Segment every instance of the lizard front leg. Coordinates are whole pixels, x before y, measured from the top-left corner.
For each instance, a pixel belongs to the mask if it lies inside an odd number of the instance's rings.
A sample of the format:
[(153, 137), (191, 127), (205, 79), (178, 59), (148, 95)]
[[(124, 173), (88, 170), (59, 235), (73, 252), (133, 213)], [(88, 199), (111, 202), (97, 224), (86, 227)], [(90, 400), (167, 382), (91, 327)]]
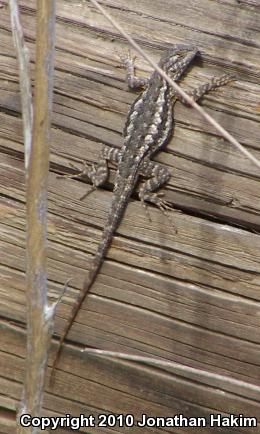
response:
[[(222, 76), (218, 77), (213, 77), (210, 82), (205, 83), (199, 86), (191, 91), (185, 92), (190, 96), (196, 101), (197, 101), (201, 98), (207, 93), (211, 91), (215, 90), (220, 87), (225, 85), (234, 79), (235, 78), (231, 75), (227, 74), (223, 74)], [(188, 104), (181, 96), (177, 96), (178, 100), (182, 102), (183, 104), (188, 105)]]
[(127, 53), (129, 54), (119, 54), (120, 60), (121, 58), (122, 63), (126, 70), (126, 82), (129, 88), (135, 90), (137, 90), (145, 86), (148, 82), (149, 78), (139, 77), (136, 76), (135, 71), (135, 67), (134, 62), (135, 58), (131, 56), (130, 52)]

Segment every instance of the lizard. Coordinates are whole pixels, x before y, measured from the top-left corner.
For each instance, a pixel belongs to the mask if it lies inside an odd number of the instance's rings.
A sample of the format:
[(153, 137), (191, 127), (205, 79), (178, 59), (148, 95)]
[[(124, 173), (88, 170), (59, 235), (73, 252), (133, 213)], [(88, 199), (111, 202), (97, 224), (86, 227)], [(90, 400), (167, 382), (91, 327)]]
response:
[[(156, 191), (170, 179), (170, 172), (168, 168), (151, 160), (152, 156), (165, 146), (172, 136), (174, 124), (173, 111), (174, 104), (178, 100), (185, 104), (185, 102), (161, 76), (157, 71), (152, 72), (149, 78), (138, 78), (135, 74), (134, 59), (129, 55), (121, 58), (126, 69), (126, 79), (128, 86), (132, 89), (143, 88), (143, 90), (132, 104), (127, 117), (123, 133), (123, 145), (121, 149), (111, 148), (107, 146), (103, 148), (99, 162), (91, 167), (85, 166), (79, 174), (67, 176), (73, 178), (85, 175), (92, 181), (92, 191), (105, 183), (108, 177), (108, 161), (117, 164), (117, 169), (114, 186), (111, 206), (97, 250), (92, 260), (88, 274), (84, 281), (82, 289), (74, 306), (64, 331), (60, 339), (52, 367), (51, 377), (57, 365), (63, 344), (85, 298), (90, 291), (102, 265), (116, 230), (120, 223), (129, 200), (141, 176), (147, 179), (141, 184), (138, 191), (139, 197), (143, 204), (151, 202), (163, 211), (169, 208), (169, 203), (162, 199), (162, 195)], [(168, 48), (159, 61), (159, 65), (174, 81), (178, 81), (199, 52), (197, 46), (177, 44)], [(187, 93), (197, 101), (206, 93), (228, 83), (233, 77), (229, 75), (225, 74), (219, 77), (213, 77), (211, 81), (203, 84)]]

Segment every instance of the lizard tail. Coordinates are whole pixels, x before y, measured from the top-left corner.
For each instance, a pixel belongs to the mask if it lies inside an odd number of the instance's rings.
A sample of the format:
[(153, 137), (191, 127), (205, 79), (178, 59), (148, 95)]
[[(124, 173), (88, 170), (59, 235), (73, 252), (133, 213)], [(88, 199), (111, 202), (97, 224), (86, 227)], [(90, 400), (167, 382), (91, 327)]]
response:
[[(103, 232), (102, 238), (99, 244), (98, 249), (94, 257), (90, 267), (90, 271), (84, 281), (83, 288), (80, 292), (77, 300), (72, 309), (70, 318), (60, 339), (54, 360), (51, 370), (50, 379), (50, 386), (52, 386), (54, 382), (54, 373), (58, 363), (61, 354), (62, 346), (75, 319), (85, 298), (89, 292), (96, 278), (101, 267), (107, 251), (109, 247), (115, 231), (118, 225), (120, 220), (119, 216), (121, 216), (123, 212), (126, 205), (126, 197), (122, 195), (119, 200), (116, 204), (116, 210), (108, 216), (108, 219)], [(128, 194), (128, 188), (127, 191)]]
[(78, 298), (72, 309), (71, 315), (67, 323), (64, 331), (59, 341), (58, 346), (52, 367), (51, 366), (50, 382), (51, 387), (54, 382), (54, 373), (56, 369), (61, 353), (63, 344), (76, 317), (78, 313), (85, 298), (89, 292), (96, 278), (103, 261), (104, 256), (109, 244), (109, 240), (105, 237), (105, 233), (101, 242), (98, 250), (93, 260), (90, 271), (84, 282), (82, 291), (80, 291)]
[[(50, 385), (52, 386), (54, 382), (54, 375), (61, 353), (63, 344), (75, 319), (80, 308), (88, 291), (86, 293), (85, 290), (85, 282), (84, 285), (83, 289), (80, 293), (76, 303), (75, 304), (72, 309), (71, 315), (63, 333), (58, 343), (58, 348), (57, 348), (53, 364), (51, 369), (50, 380)], [(93, 283), (95, 279), (95, 277), (94, 276), (93, 279)], [(88, 288), (90, 289), (91, 284)]]

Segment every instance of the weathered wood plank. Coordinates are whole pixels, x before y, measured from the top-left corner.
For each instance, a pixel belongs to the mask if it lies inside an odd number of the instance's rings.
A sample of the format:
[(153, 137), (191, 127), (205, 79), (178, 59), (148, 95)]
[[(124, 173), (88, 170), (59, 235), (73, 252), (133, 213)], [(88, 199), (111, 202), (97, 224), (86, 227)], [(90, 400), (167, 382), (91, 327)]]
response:
[[(259, 202), (258, 178), (252, 178), (257, 172), (256, 168), (251, 168), (252, 164), (225, 144), (217, 137), (211, 135), (212, 129), (199, 119), (199, 116), (185, 108), (179, 106), (176, 112), (177, 127), (175, 136), (167, 148), (168, 152), (159, 156), (158, 160), (164, 162), (173, 169), (173, 176), (169, 191), (169, 197), (177, 206), (206, 213), (238, 223), (245, 225), (255, 223), (255, 228), (259, 228), (259, 209), (253, 209)], [(81, 136), (85, 136), (117, 147), (121, 145), (121, 139), (120, 134), (128, 107), (134, 96), (122, 90), (122, 71), (120, 75), (119, 88), (111, 85), (111, 79), (108, 85), (96, 82), (93, 87), (93, 71), (90, 79), (79, 77), (75, 80), (65, 80), (65, 75), (58, 70), (56, 77), (58, 90), (54, 108), (54, 125), (60, 129), (65, 129)], [(238, 82), (230, 93), (230, 86), (208, 97), (209, 107), (222, 107), (229, 102), (224, 113), (214, 111), (214, 115), (218, 119), (245, 144), (256, 147), (258, 142), (259, 131), (259, 123), (255, 123), (257, 111), (256, 85), (252, 86), (251, 97), (243, 89), (237, 96)], [(16, 90), (16, 99), (8, 90), (2, 89), (3, 103), (6, 110), (17, 111), (19, 107), (19, 98)], [(232, 106), (232, 97), (235, 93), (239, 103), (241, 115), (228, 108)], [(248, 100), (256, 102), (252, 105), (253, 119), (248, 114)], [(192, 113), (188, 123), (183, 123), (183, 119), (187, 119), (187, 113)], [(88, 152), (83, 149), (82, 152), (88, 161)], [(190, 75), (192, 79), (198, 82), (198, 77)], [(209, 77), (202, 77), (200, 71), (200, 81)], [(79, 154), (73, 154), (73, 159), (77, 158)], [(215, 68), (210, 73), (218, 73)], [(241, 117), (243, 107), (246, 112)], [(8, 75), (8, 64), (7, 69), (4, 76)], [(114, 65), (118, 64), (115, 58)], [(176, 158), (176, 154), (182, 158)], [(124, 97), (122, 102), (122, 92)], [(68, 97), (73, 94), (73, 98)]]
[[(109, 330), (116, 344), (125, 345), (129, 339), (139, 340), (137, 348), (146, 351), (153, 345), (155, 354), (172, 357), (165, 349), (169, 347), (171, 340), (181, 339), (182, 344), (174, 346), (177, 354), (185, 354), (201, 360), (201, 350), (206, 347), (210, 351), (204, 352), (203, 362), (212, 364), (219, 357), (218, 366), (231, 369), (233, 356), (237, 358), (236, 371), (238, 367), (238, 360), (258, 364), (258, 351), (246, 341), (259, 342), (258, 319), (259, 306), (257, 302), (239, 297), (239, 286), (244, 290), (243, 297), (247, 296), (257, 276), (257, 258), (250, 257), (247, 265), (243, 254), (240, 267), (237, 243), (241, 243), (241, 235), (244, 231), (222, 227), (223, 234), (218, 230), (218, 237), (212, 237), (222, 260), (222, 266), (209, 260), (210, 245), (204, 256), (200, 249), (205, 250), (210, 238), (210, 227), (216, 232), (216, 224), (188, 216), (176, 215), (182, 222), (182, 231), (187, 236), (175, 245), (167, 236), (168, 229), (166, 226), (156, 234), (157, 221), (152, 224), (143, 219), (143, 211), (140, 205), (141, 216), (139, 220), (135, 205), (130, 205), (125, 219), (118, 232), (121, 236), (116, 238), (107, 257), (116, 261), (115, 265), (106, 264), (101, 276), (105, 273), (105, 279), (98, 291), (98, 295), (108, 297), (108, 301), (95, 300), (94, 305), (89, 301), (86, 306), (92, 310), (86, 316), (83, 310), (76, 321), (82, 326), (75, 332), (79, 341), (97, 346), (105, 331), (104, 344)], [(72, 208), (75, 181), (60, 181), (64, 185), (59, 188), (61, 195), (57, 196), (57, 180), (51, 176), (50, 189), (50, 219), (49, 228), (50, 250), (50, 278), (61, 283), (66, 279), (66, 272), (75, 277), (76, 288), (79, 288), (88, 262), (88, 256), (83, 251), (94, 253), (109, 204), (107, 196), (100, 192), (92, 196), (89, 206), (74, 203)], [(24, 243), (22, 230), (25, 226), (23, 206), (15, 203), (10, 206), (10, 200), (3, 200), (3, 222), (1, 226), (1, 238), (4, 253), (5, 246), (10, 246), (3, 262), (7, 267), (24, 269), (24, 255), (20, 253)], [(139, 286), (135, 290), (135, 300), (131, 296), (135, 282), (134, 269), (127, 270), (119, 264), (129, 264), (140, 268)], [(16, 174), (12, 172), (10, 189), (20, 189), (22, 178), (22, 171), (18, 180)], [(260, 238), (252, 234), (252, 238), (244, 237), (243, 252), (253, 248), (252, 243)], [(197, 225), (197, 230), (192, 237), (195, 241), (199, 234), (202, 242), (187, 248), (187, 241)], [(179, 285), (161, 276), (184, 277), (187, 284)], [(123, 317), (126, 328), (120, 338), (114, 332)], [(76, 222), (83, 218), (80, 214), (84, 211), (84, 218), (93, 228), (83, 228)], [(137, 242), (140, 237), (140, 231), (146, 231), (145, 246)], [(152, 312), (166, 315), (165, 318), (154, 316), (150, 325), (149, 318)], [(246, 375), (248, 369), (247, 364), (241, 363), (240, 372)], [(195, 349), (190, 347), (194, 339), (198, 341), (197, 358)], [(259, 286), (256, 281), (252, 294), (256, 299)], [(111, 297), (123, 303), (115, 306), (109, 301)], [(114, 291), (115, 278), (119, 279), (119, 288), (125, 288)], [(182, 292), (177, 304), (173, 291)], [(215, 335), (214, 331), (225, 333), (234, 337)], [(9, 227), (3, 226), (6, 220), (6, 215), (9, 215)], [(131, 228), (131, 239), (127, 238), (129, 224)], [(66, 317), (69, 313), (67, 308), (62, 314), (62, 318)], [(106, 316), (110, 325), (99, 319)], [(14, 193), (17, 198), (22, 197), (22, 192)], [(135, 312), (126, 302), (139, 309)], [(258, 369), (251, 368), (258, 377)], [(61, 215), (63, 211), (64, 217), (55, 216), (55, 212)], [(96, 293), (96, 286), (100, 286), (99, 280), (93, 289)], [(243, 336), (245, 340), (242, 346), (240, 340)], [(12, 169), (13, 163), (8, 168), (9, 174)], [(185, 303), (189, 303), (187, 313), (185, 307)], [(237, 330), (237, 321), (242, 323)], [(247, 269), (242, 276), (243, 266)], [(6, 310), (1, 314), (8, 317)], [(228, 266), (224, 272), (225, 260)], [(3, 166), (1, 172), (6, 177)], [(223, 294), (224, 286), (228, 292)], [(224, 249), (223, 238), (227, 245)], [(186, 342), (185, 352), (182, 345)], [(229, 294), (233, 290), (236, 296)], [(231, 357), (229, 363), (225, 357)], [(106, 275), (110, 276), (111, 285)], [(213, 304), (213, 311), (208, 307)], [(202, 282), (204, 290), (199, 287)], [(64, 214), (64, 206), (68, 210)], [(60, 271), (60, 263), (64, 264)], [(154, 272), (160, 273), (159, 278)], [(99, 226), (99, 232), (94, 228)], [(199, 295), (200, 301), (195, 299)], [(222, 309), (223, 302), (226, 309)], [(11, 311), (14, 315), (14, 306)], [(172, 253), (170, 247), (175, 249)], [(170, 316), (173, 320), (166, 319)], [(83, 324), (85, 329), (82, 334)], [(106, 288), (102, 290), (104, 283)], [(24, 303), (24, 297), (20, 302)]]
[[(188, 416), (208, 416), (210, 412), (235, 413), (258, 416), (260, 399), (250, 388), (242, 390), (188, 374), (183, 376), (141, 365), (80, 354), (80, 344), (112, 350), (130, 351), (136, 354), (157, 356), (242, 380), (260, 386), (259, 353), (259, 265), (260, 261), (259, 210), (259, 171), (243, 156), (224, 142), (195, 112), (177, 104), (175, 134), (168, 146), (156, 159), (169, 167), (173, 176), (165, 191), (166, 197), (177, 209), (169, 216), (178, 232), (156, 209), (151, 209), (152, 222), (148, 221), (140, 203), (133, 197), (100, 274), (69, 335), (72, 345), (66, 345), (59, 367), (54, 394), (48, 388), (44, 405), (45, 415), (109, 412), (160, 415), (183, 413)], [(127, 47), (123, 40), (98, 11), (88, 3), (58, 0), (57, 5), (57, 45), (49, 202), (49, 275), (50, 297), (56, 298), (68, 276), (74, 279), (58, 310), (56, 334), (63, 329), (94, 253), (109, 209), (114, 170), (105, 189), (95, 192), (82, 203), (79, 199), (90, 186), (77, 180), (56, 179), (56, 174), (71, 170), (69, 164), (85, 159), (90, 163), (96, 162), (103, 143), (116, 147), (122, 146), (121, 134), (128, 109), (136, 94), (127, 91), (116, 51)], [(156, 60), (166, 45), (179, 42), (194, 43), (203, 51), (203, 62), (198, 60), (183, 81), (184, 88), (191, 87), (223, 72), (235, 73), (237, 81), (203, 99), (205, 108), (259, 158), (259, 69), (259, 9), (255, 1), (210, 0), (182, 1), (163, 0), (159, 9), (157, 1), (105, 0), (109, 10)], [(25, 317), (25, 226), (23, 152), (17, 65), (11, 38), (8, 9), (1, 9), (0, 34), (0, 305), (1, 328), (0, 341), (0, 403), (5, 412), (0, 414), (0, 431), (14, 433), (14, 412), (21, 389), (25, 349), (24, 331)], [(32, 77), (34, 72), (35, 0), (21, 0), (22, 16), (28, 45), (32, 54)], [(142, 75), (151, 70), (141, 59), (136, 63)], [(163, 432), (182, 433), (191, 432), (188, 428), (168, 428)], [(220, 431), (229, 434), (244, 432), (242, 428), (230, 428)], [(219, 433), (220, 429), (207, 427), (205, 433)], [(127, 432), (118, 427), (105, 432)], [(259, 427), (245, 432), (260, 432)], [(192, 428), (193, 433), (200, 433), (201, 429)]]
[[(223, 392), (216, 388), (209, 389), (201, 382), (188, 382), (185, 378), (146, 367), (141, 370), (134, 364), (118, 361), (113, 361), (108, 358), (103, 359), (93, 356), (88, 356), (86, 360), (82, 359), (80, 363), (81, 367), (81, 377), (79, 383), (73, 374), (66, 372), (67, 382), (59, 372), (56, 380), (57, 386), (61, 392), (59, 396), (47, 393), (45, 400), (45, 406), (48, 413), (54, 408), (59, 413), (90, 413), (99, 414), (103, 408), (117, 413), (124, 412), (127, 407), (139, 418), (142, 413), (151, 414), (151, 407), (155, 413), (164, 416), (171, 414), (180, 414), (185, 406), (187, 413), (195, 416), (199, 414), (203, 417), (207, 417), (208, 411), (209, 394), (212, 394), (212, 402), (225, 412), (227, 404), (233, 413), (247, 412), (248, 415), (255, 415), (259, 410), (259, 404), (252, 400), (242, 398), (226, 391), (224, 402)], [(17, 381), (21, 380), (23, 371), (24, 349), (22, 335), (18, 328), (5, 327), (5, 334), (0, 334), (1, 350), (0, 364), (3, 377), (1, 380), (2, 390), (9, 390), (10, 400), (17, 400)], [(74, 351), (71, 347), (68, 354), (72, 368), (78, 362), (78, 358), (74, 356)], [(211, 434), (220, 432), (233, 433), (238, 431), (230, 429), (224, 430), (208, 428), (207, 432)], [(186, 430), (173, 430), (163, 429), (162, 432), (189, 432)], [(86, 392), (90, 398), (86, 408)], [(5, 379), (11, 376), (15, 369), (15, 375), (9, 380)], [(135, 432), (142, 433), (142, 429), (135, 428)], [(71, 396), (77, 396), (77, 400), (71, 401)], [(158, 433), (162, 431), (155, 428), (153, 432)], [(12, 355), (13, 347), (16, 352), (16, 356)], [(100, 397), (102, 397), (102, 408), (100, 408)], [(247, 429), (248, 434), (256, 430)], [(199, 429), (194, 428), (194, 432), (199, 433)], [(64, 363), (63, 361), (60, 368), (63, 369)]]

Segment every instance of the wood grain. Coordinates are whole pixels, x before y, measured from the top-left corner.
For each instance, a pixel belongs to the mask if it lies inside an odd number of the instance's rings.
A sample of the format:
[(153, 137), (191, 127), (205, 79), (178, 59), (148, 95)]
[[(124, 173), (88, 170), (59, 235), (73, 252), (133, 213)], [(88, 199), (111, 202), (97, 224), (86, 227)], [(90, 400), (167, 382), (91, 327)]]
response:
[[(151, 223), (136, 196), (130, 203), (99, 276), (69, 335), (70, 343), (65, 345), (53, 391), (46, 386), (44, 409), (46, 415), (118, 413), (139, 415), (163, 416), (179, 414), (206, 417), (211, 413), (236, 414), (259, 417), (260, 398), (249, 388), (241, 390), (234, 386), (194, 377), (135, 363), (81, 354), (80, 349), (86, 345), (106, 349), (162, 358), (238, 379), (260, 386), (259, 352), (260, 248), (260, 194), (258, 169), (223, 140), (193, 111), (177, 103), (175, 133), (167, 148), (154, 158), (169, 167), (173, 175), (165, 190), (166, 199), (176, 207), (166, 219), (157, 209), (151, 208)], [(122, 38), (90, 3), (57, 0), (57, 42), (51, 164), (49, 184), (49, 277), (50, 299), (56, 299), (68, 277), (73, 280), (58, 310), (55, 332), (58, 336), (63, 329), (99, 241), (111, 201), (114, 167), (106, 187), (93, 193), (82, 202), (80, 198), (89, 187), (87, 180), (56, 179), (59, 173), (72, 173), (71, 162), (80, 169), (82, 159), (96, 163), (103, 143), (115, 147), (122, 146), (122, 131), (128, 109), (136, 95), (127, 90), (116, 50), (129, 49)], [(256, 156), (260, 159), (259, 92), (259, 27), (260, 11), (256, 1), (189, 0), (185, 8), (180, 0), (149, 1), (108, 0), (103, 2), (109, 11), (156, 60), (168, 43), (195, 43), (203, 53), (183, 81), (183, 88), (187, 89), (224, 72), (236, 74), (236, 81), (204, 98), (203, 107)], [(22, 131), (17, 63), (12, 43), (8, 9), (2, 1), (0, 26), (0, 295), (0, 432), (15, 433), (15, 409), (20, 396), (25, 354), (25, 211)], [(34, 74), (35, 0), (20, 0), (20, 4), (27, 43), (31, 52), (32, 79)], [(202, 429), (207, 434), (222, 432), (229, 434), (240, 432), (259, 433), (259, 428), (207, 428)], [(199, 433), (201, 428), (152, 428), (152, 432)], [(137, 64), (140, 75), (147, 75), (151, 69), (139, 58)], [(107, 433), (132, 431), (118, 427), (105, 429)], [(136, 427), (135, 433), (150, 431)], [(96, 427), (91, 432), (103, 432)], [(90, 432), (86, 427), (79, 432)]]

